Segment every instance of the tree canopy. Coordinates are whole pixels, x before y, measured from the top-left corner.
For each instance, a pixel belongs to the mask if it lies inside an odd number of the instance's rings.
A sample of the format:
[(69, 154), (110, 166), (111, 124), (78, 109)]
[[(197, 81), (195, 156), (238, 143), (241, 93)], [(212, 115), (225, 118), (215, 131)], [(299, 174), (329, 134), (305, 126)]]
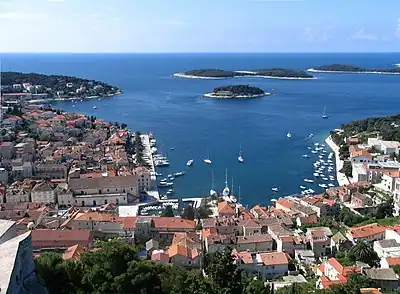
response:
[(47, 287), (50, 294), (94, 293), (92, 294), (125, 293), (152, 294), (218, 294), (222, 293), (231, 294), (272, 294), (270, 287), (264, 287), (265, 280), (244, 275), (232, 261), (231, 251), (227, 250), (221, 253), (207, 256), (206, 277), (199, 270), (189, 270), (175, 266), (144, 260), (139, 260), (137, 256), (138, 248), (115, 240), (107, 242), (100, 242), (98, 250), (83, 252), (79, 258), (75, 260), (64, 261), (58, 253), (45, 253), (36, 259), (37, 271)]

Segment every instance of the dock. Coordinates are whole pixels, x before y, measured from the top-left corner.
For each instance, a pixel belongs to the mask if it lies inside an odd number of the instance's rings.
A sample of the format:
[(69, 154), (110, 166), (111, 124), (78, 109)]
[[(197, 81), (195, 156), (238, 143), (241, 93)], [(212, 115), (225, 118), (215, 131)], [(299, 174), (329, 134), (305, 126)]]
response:
[(201, 202), (203, 198), (199, 197), (201, 198), (184, 198), (183, 197), (182, 202), (193, 202), (193, 204), (194, 202), (193, 207), (198, 208), (201, 206)]

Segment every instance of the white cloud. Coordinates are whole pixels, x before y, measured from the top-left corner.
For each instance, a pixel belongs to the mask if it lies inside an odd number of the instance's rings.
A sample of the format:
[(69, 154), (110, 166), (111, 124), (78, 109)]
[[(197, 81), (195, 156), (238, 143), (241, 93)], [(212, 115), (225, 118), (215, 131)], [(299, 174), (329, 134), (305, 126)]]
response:
[(59, 3), (64, 2), (67, 0), (45, 0), (48, 2)]
[(11, 12), (0, 13), (0, 20), (5, 20), (20, 21), (18, 22), (25, 21), (42, 21), (46, 18), (45, 17), (43, 14), (39, 13), (31, 13), (25, 12), (9, 11)]
[(400, 38), (400, 18), (398, 18), (397, 21), (397, 23), (395, 31), (395, 36), (399, 38)]
[(304, 28), (300, 36), (300, 38), (307, 41), (308, 42), (320, 42), (318, 43), (327, 42), (330, 38), (329, 34), (329, 30), (333, 27), (330, 25), (320, 28), (316, 28), (318, 29), (308, 27)]
[(355, 34), (353, 34), (351, 38), (353, 39), (364, 40), (374, 41), (379, 39), (378, 36), (375, 35), (370, 33), (365, 32), (365, 30), (364, 28), (360, 28)]

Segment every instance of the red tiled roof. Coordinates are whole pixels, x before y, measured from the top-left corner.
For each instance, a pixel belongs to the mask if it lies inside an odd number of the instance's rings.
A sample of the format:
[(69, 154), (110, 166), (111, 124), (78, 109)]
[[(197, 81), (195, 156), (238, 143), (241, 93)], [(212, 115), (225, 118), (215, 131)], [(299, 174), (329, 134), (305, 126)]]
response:
[(299, 218), (302, 225), (307, 224), (314, 224), (318, 222), (318, 219), (316, 215), (310, 215), (312, 216), (305, 217), (301, 217)]
[(218, 213), (219, 214), (224, 214), (233, 215), (235, 214), (235, 210), (230, 203), (226, 202), (227, 201), (223, 201), (218, 203), (218, 209), (217, 207)]
[(294, 203), (291, 201), (285, 198), (280, 198), (276, 203), (286, 208), (290, 209), (294, 207)]
[(260, 253), (260, 257), (264, 265), (280, 265), (289, 264), (288, 259), (286, 254), (282, 252), (271, 252), (269, 253)]
[(196, 224), (195, 221), (191, 220), (187, 220), (182, 218), (174, 217), (154, 217), (152, 218), (154, 225), (155, 228), (174, 229), (195, 229)]
[(151, 260), (154, 261), (160, 261), (169, 262), (169, 254), (165, 252), (160, 252), (154, 251), (151, 256)]
[(71, 246), (63, 253), (63, 254), (62, 258), (65, 260), (74, 259), (78, 258), (81, 254), (82, 253), (85, 251), (85, 247), (82, 246), (78, 244), (75, 245)]
[(400, 257), (386, 257), (386, 260), (389, 266), (400, 265)]
[(377, 223), (367, 225), (358, 227), (351, 227), (349, 231), (353, 238), (355, 239), (360, 238), (364, 238), (381, 234), (386, 230), (386, 228), (377, 224)]
[(40, 230), (32, 230), (31, 234), (32, 240), (32, 245), (34, 249), (49, 248), (64, 248), (72, 246), (78, 244), (84, 247), (88, 247), (93, 240), (93, 233), (89, 230), (57, 230), (44, 229)]

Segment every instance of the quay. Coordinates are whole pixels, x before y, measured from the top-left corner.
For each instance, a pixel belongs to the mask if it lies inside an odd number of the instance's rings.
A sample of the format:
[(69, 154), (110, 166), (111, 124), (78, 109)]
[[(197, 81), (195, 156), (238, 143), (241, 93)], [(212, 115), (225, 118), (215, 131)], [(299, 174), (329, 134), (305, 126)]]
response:
[(193, 207), (198, 208), (201, 206), (201, 202), (203, 198), (199, 197), (201, 198), (184, 198), (183, 197), (182, 202), (193, 202)]
[(331, 148), (335, 155), (336, 171), (336, 175), (337, 181), (340, 187), (341, 186), (346, 185), (350, 183), (349, 179), (342, 173), (339, 171), (343, 168), (344, 162), (344, 161), (340, 159), (339, 148), (333, 141), (331, 137), (332, 136), (328, 136), (325, 141), (330, 148)]

